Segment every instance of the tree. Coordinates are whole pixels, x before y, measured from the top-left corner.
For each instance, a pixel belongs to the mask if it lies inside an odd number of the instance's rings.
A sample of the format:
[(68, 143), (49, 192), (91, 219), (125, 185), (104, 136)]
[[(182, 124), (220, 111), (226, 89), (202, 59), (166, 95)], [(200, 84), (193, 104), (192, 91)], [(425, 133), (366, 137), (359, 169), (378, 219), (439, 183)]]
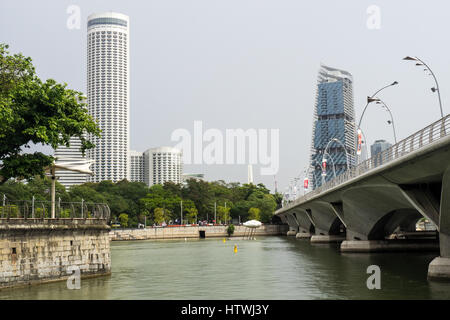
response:
[(120, 214), (119, 215), (119, 221), (122, 227), (128, 227), (128, 220), (129, 218), (127, 214), (123, 213), (122, 213)]
[(82, 102), (84, 98), (81, 92), (67, 89), (67, 84), (60, 84), (50, 78), (44, 82), (37, 77), (31, 58), (27, 58), (20, 54), (11, 55), (7, 50), (9, 45), (0, 44), (0, 160), (2, 164), (0, 170), (0, 184), (5, 183), (9, 178), (33, 179), (35, 175), (44, 177), (44, 167), (51, 165), (54, 161), (54, 157), (40, 152), (24, 153), (25, 149), (30, 148), (30, 144), (41, 144), (45, 146), (50, 146), (54, 149), (61, 145), (70, 146), (70, 139), (77, 136), (81, 141), (81, 149), (82, 153), (95, 146), (86, 138), (86, 134), (100, 136), (100, 130), (90, 115)]
[(195, 223), (197, 219), (198, 213), (197, 209), (195, 207), (191, 207), (186, 209), (187, 214), (186, 216), (188, 220), (189, 223)]
[(255, 208), (253, 207), (249, 209), (248, 214), (249, 212), (248, 219), (251, 220), (260, 220), (260, 214), (261, 210), (259, 208)]
[(166, 216), (165, 209), (161, 208), (157, 208), (154, 210), (153, 219), (154, 223), (158, 224), (158, 225), (165, 221), (166, 221)]
[(230, 209), (229, 207), (219, 206), (218, 205), (217, 210), (218, 216), (220, 223), (229, 221), (230, 219)]

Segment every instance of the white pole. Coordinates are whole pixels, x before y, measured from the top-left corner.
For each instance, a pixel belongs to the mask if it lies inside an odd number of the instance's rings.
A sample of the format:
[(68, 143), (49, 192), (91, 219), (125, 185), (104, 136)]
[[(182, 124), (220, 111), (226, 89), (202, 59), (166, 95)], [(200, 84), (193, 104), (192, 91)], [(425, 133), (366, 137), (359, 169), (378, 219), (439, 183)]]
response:
[(81, 218), (84, 218), (84, 199), (82, 199), (81, 204)]
[(214, 208), (214, 215), (215, 223), (217, 223), (216, 214), (216, 203), (215, 201)]
[(35, 206), (35, 197), (33, 194), (32, 201), (32, 218), (36, 217), (34, 216)]
[[(225, 223), (226, 225), (227, 223), (227, 216), (226, 214)], [(226, 211), (227, 205), (225, 201), (225, 213)]]
[(181, 220), (180, 224), (183, 225), (183, 202), (181, 199), (181, 205), (180, 203), (181, 209)]

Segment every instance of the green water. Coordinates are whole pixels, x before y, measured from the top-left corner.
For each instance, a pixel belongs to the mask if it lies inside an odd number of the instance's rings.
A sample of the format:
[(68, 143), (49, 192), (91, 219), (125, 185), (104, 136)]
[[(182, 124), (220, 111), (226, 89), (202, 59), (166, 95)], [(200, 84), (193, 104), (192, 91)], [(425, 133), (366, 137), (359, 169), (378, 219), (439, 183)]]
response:
[[(112, 276), (81, 280), (81, 290), (67, 290), (66, 281), (23, 288), (0, 290), (0, 299), (450, 299), (450, 283), (440, 283), (428, 282), (426, 278), (428, 265), (435, 255), (414, 253), (404, 254), (340, 254), (336, 247), (327, 245), (312, 245), (307, 241), (284, 237), (262, 237), (255, 240), (230, 240), (225, 243), (220, 239), (189, 240), (112, 242)], [(381, 269), (381, 290), (367, 290), (366, 281), (369, 276), (366, 272), (368, 265), (378, 265)], [(234, 245), (238, 245), (238, 252), (234, 253)]]

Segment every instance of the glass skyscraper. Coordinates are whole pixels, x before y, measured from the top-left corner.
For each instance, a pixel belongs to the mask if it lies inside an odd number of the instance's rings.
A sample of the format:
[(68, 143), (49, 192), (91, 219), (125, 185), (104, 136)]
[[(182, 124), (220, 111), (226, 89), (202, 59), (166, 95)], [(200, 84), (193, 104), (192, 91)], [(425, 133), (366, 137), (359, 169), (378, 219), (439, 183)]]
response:
[[(310, 176), (313, 190), (322, 185), (323, 181), (328, 181), (334, 177), (339, 175), (347, 170), (347, 159), (350, 166), (355, 165), (356, 145), (355, 117), (352, 86), (353, 88), (353, 79), (351, 74), (346, 71), (322, 65), (319, 71), (317, 88), (311, 149)], [(326, 176), (322, 176), (322, 163), (325, 151), (327, 155), (325, 157), (327, 161), (326, 172)], [(336, 142), (329, 142), (334, 138), (338, 139), (342, 143)]]

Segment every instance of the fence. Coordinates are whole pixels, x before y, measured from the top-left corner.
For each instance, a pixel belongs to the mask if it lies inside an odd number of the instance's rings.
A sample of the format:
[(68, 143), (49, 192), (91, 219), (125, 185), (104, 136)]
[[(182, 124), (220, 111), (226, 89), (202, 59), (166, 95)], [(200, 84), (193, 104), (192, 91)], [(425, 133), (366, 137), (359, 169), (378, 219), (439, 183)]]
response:
[[(4, 199), (3, 204), (0, 201), (0, 219), (12, 219), (16, 218), (25, 219), (34, 218), (51, 219), (51, 201), (43, 201), (23, 200), (13, 201), (8, 199)], [(110, 216), (110, 209), (107, 204), (80, 202), (67, 202), (55, 201), (55, 218), (60, 219), (72, 219), (76, 218), (83, 219), (104, 219), (109, 222)]]
[(365, 173), (382, 165), (384, 165), (394, 160), (398, 159), (423, 147), (450, 135), (450, 115), (447, 115), (439, 120), (383, 151), (356, 166), (352, 167), (344, 173), (330, 180), (319, 187), (298, 198), (293, 202), (303, 202), (312, 198), (323, 192), (328, 190)]

